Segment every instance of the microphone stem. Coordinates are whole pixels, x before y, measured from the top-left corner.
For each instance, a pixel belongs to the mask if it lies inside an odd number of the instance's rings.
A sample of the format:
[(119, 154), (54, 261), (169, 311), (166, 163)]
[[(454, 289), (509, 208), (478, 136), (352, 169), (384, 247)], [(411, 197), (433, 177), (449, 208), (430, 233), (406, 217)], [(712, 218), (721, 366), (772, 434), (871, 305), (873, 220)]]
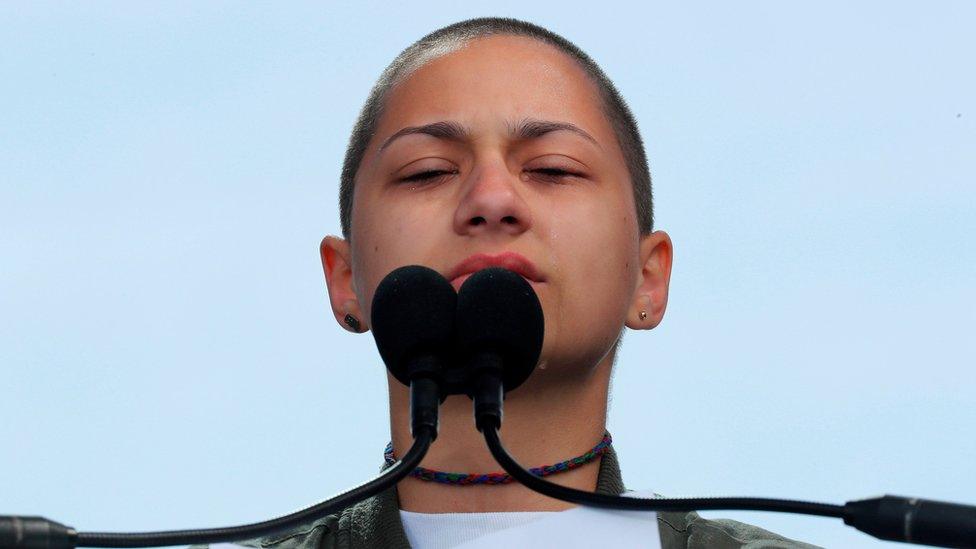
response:
[(432, 439), (436, 439), (439, 426), (439, 411), (440, 401), (439, 382), (429, 377), (417, 377), (410, 382), (411, 433), (415, 438), (421, 432), (431, 433)]

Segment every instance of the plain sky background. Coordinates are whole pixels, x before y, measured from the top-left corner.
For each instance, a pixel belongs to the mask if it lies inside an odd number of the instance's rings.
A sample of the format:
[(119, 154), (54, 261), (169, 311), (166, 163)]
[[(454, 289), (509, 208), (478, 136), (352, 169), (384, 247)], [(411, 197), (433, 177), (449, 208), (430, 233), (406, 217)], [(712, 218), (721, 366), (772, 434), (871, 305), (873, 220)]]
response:
[[(762, 495), (838, 502), (889, 493), (976, 503), (976, 183), (976, 5), (971, 2), (741, 3), (633, 5), (499, 2), (490, 7), (424, 4), (83, 3), (3, 2), (0, 6), (0, 435), (0, 513), (40, 514), (89, 531), (219, 526), (269, 518), (333, 494), (375, 475), (388, 437), (384, 371), (370, 336), (352, 336), (337, 326), (328, 307), (318, 254), (319, 239), (338, 230), (337, 182), (348, 133), (375, 77), (402, 48), (434, 28), (476, 15), (510, 15), (548, 26), (588, 51), (615, 81), (641, 124), (654, 178), (658, 227), (671, 233), (676, 249), (668, 314), (658, 330), (628, 334), (616, 369), (610, 423), (628, 486), (673, 495)], [(705, 513), (740, 519), (819, 545), (850, 548), (886, 546), (834, 520), (758, 513)]]

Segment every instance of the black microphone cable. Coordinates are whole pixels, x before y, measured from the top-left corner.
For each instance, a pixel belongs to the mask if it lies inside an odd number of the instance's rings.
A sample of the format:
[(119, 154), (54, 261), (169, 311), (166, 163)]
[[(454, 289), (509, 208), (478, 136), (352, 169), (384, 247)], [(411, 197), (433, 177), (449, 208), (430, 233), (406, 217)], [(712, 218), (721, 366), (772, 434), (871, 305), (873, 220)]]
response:
[(780, 499), (747, 497), (687, 498), (636, 498), (594, 493), (565, 487), (545, 480), (524, 469), (507, 451), (501, 441), (498, 432), (502, 424), (504, 394), (527, 380), (539, 357), (544, 333), (544, 320), (539, 301), (530, 285), (517, 274), (493, 267), (474, 274), (462, 286), (459, 292), (457, 325), (459, 346), (464, 349), (468, 373), (468, 393), (473, 400), (476, 427), (482, 434), (493, 457), (509, 475), (530, 489), (547, 496), (572, 503), (619, 510), (666, 511), (717, 510), (738, 510), (780, 512), (840, 518), (847, 524), (880, 539), (954, 548), (976, 548), (976, 507), (959, 504), (888, 495), (839, 505)]
[(678, 511), (705, 510), (738, 510), (786, 512), (840, 518), (844, 517), (844, 507), (838, 505), (779, 499), (742, 497), (637, 498), (616, 496), (582, 491), (550, 482), (526, 470), (511, 456), (503, 445), (498, 434), (497, 428), (483, 428), (482, 432), (491, 454), (506, 472), (525, 486), (544, 495), (572, 503), (611, 509), (627, 510)]
[(404, 478), (419, 465), (436, 436), (435, 432), (429, 429), (422, 429), (414, 432), (415, 440), (408, 452), (395, 464), (372, 480), (329, 499), (293, 513), (281, 517), (247, 525), (220, 528), (140, 533), (96, 533), (78, 532), (76, 547), (128, 548), (204, 544), (237, 541), (261, 537), (313, 521), (341, 510), (362, 500), (381, 493)]
[(134, 533), (77, 532), (71, 527), (38, 516), (0, 516), (0, 549), (67, 549), (81, 547), (129, 548), (204, 544), (239, 541), (266, 536), (317, 520), (384, 491), (409, 475), (420, 463), (437, 436), (439, 406), (446, 389), (444, 371), (454, 338), (454, 321), (457, 295), (450, 283), (434, 270), (418, 266), (408, 266), (393, 271), (379, 285), (373, 298), (371, 322), (379, 351), (393, 375), (410, 388), (412, 445), (403, 457), (374, 479), (329, 499), (285, 516), (252, 524), (230, 527)]
[(73, 529), (41, 517), (22, 517), (12, 516), (0, 517), (0, 549), (66, 548), (81, 547), (129, 548), (204, 544), (239, 541), (265, 536), (313, 521), (341, 510), (350, 505), (384, 491), (406, 477), (422, 460), (436, 436), (436, 432), (426, 426), (414, 432), (415, 440), (408, 452), (395, 464), (373, 479), (359, 486), (301, 510), (267, 521), (231, 527), (133, 533), (77, 532)]
[(593, 493), (566, 487), (545, 480), (524, 469), (505, 449), (498, 434), (498, 426), (491, 426), (492, 419), (483, 418), (477, 422), (492, 455), (503, 469), (516, 480), (532, 490), (550, 497), (576, 504), (621, 510), (664, 511), (723, 510), (767, 511), (840, 518), (848, 525), (879, 539), (951, 548), (976, 548), (976, 506), (890, 495), (847, 502), (843, 505), (768, 498), (742, 497), (637, 498)]

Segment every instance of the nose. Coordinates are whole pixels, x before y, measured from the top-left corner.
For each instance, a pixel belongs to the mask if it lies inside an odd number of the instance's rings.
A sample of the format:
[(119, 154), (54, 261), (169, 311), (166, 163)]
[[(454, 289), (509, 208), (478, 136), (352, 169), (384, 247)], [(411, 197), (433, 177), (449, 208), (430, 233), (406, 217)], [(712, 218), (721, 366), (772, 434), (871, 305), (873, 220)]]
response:
[(513, 175), (503, 166), (486, 166), (470, 174), (455, 213), (454, 224), (456, 233), (465, 235), (494, 234), (515, 236), (524, 232), (530, 227), (531, 221), (528, 206), (520, 194), (520, 183), (517, 176)]

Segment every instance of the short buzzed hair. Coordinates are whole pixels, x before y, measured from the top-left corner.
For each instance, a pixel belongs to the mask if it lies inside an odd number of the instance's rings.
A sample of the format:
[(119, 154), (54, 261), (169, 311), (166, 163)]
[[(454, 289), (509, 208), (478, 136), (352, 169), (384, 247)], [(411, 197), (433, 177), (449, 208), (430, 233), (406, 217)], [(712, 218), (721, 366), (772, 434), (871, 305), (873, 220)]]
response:
[(553, 46), (573, 58), (598, 87), (606, 116), (610, 122), (622, 151), (632, 183), (638, 224), (641, 234), (649, 234), (653, 229), (653, 212), (651, 178), (643, 144), (636, 121), (628, 106), (612, 82), (588, 55), (568, 40), (540, 26), (516, 19), (491, 17), (470, 19), (447, 26), (430, 33), (403, 50), (383, 72), (372, 89), (353, 129), (345, 156), (341, 177), (339, 199), (341, 228), (344, 237), (350, 239), (352, 207), (356, 176), (368, 145), (375, 132), (389, 92), (401, 80), (431, 60), (461, 48), (473, 40), (490, 36), (505, 35), (528, 37)]

